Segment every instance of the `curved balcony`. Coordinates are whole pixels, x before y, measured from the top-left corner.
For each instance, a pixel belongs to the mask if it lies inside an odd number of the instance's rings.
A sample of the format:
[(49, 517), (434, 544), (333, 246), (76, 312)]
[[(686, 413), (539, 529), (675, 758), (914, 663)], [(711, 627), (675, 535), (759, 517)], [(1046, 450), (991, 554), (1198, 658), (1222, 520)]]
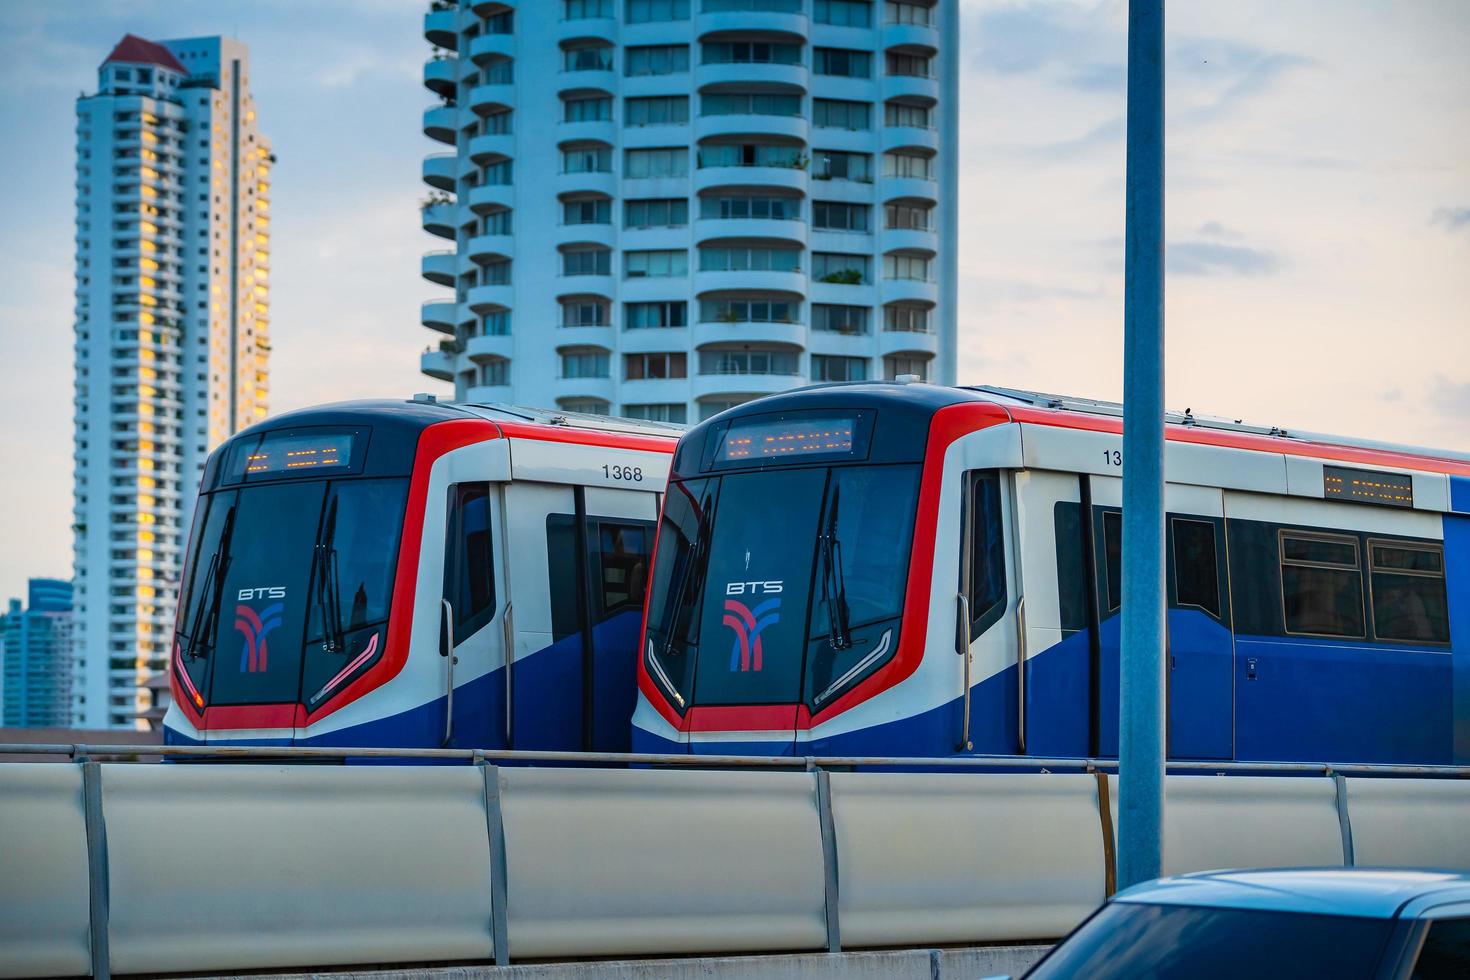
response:
[(422, 208), (421, 218), (424, 231), (439, 237), (451, 240), (456, 239), (457, 219), (457, 206), (451, 202), (446, 204), (435, 204)]
[(938, 27), (896, 23), (886, 23), (881, 27), (880, 42), (884, 50), (899, 49), (907, 53), (931, 55), (938, 53), (940, 42), (940, 33)]
[(423, 182), (436, 189), (448, 192), (455, 192), (459, 166), (457, 154), (451, 153), (437, 153), (424, 158), (421, 170)]
[(883, 279), (881, 283), (881, 297), (884, 304), (899, 302), (914, 302), (932, 305), (937, 304), (939, 297), (939, 288), (937, 282), (933, 281), (904, 279)]
[[(688, 276), (668, 277), (655, 277), (624, 278), (620, 283), (618, 297), (621, 302), (664, 301), (674, 298), (682, 298), (688, 295), (689, 281)], [(649, 332), (662, 333), (661, 329)]]
[(937, 253), (939, 245), (937, 232), (931, 230), (892, 228), (885, 228), (880, 233), (880, 251), (885, 253), (894, 251), (923, 252), (932, 256)]
[(507, 334), (502, 335), (480, 335), (467, 338), (465, 342), (465, 351), (470, 360), (478, 364), (498, 360), (507, 360), (511, 358), (514, 346), (512, 337)]
[(882, 128), (881, 147), (884, 152), (897, 149), (916, 148), (937, 152), (939, 144), (938, 130), (931, 128), (895, 126)]
[(587, 243), (596, 244), (611, 248), (615, 243), (615, 234), (613, 224), (587, 224), (557, 224), (553, 234), (553, 243), (558, 247), (566, 245)]
[(513, 236), (508, 234), (487, 234), (471, 237), (466, 244), (463, 252), (473, 261), (487, 261), (499, 258), (510, 258), (514, 253), (513, 247), (514, 241)]
[(431, 139), (451, 146), (455, 145), (458, 129), (458, 108), (445, 106), (435, 106), (423, 111), (423, 132)]
[(610, 352), (615, 348), (614, 332), (611, 327), (570, 327), (558, 326), (554, 339), (558, 350), (578, 348), (597, 348), (603, 351)]
[(470, 188), (466, 195), (470, 209), (479, 215), (493, 211), (509, 209), (515, 205), (515, 185), (495, 184), (488, 184)]
[(769, 322), (700, 322), (692, 328), (694, 345), (697, 349), (712, 345), (772, 344), (802, 347), (806, 346), (808, 329), (806, 325), (801, 323)]
[(455, 52), (458, 47), (458, 27), (459, 11), (457, 7), (452, 9), (426, 12), (423, 24), (424, 35), (430, 44)]
[(615, 17), (587, 17), (589, 18), (563, 19), (557, 22), (554, 37), (558, 44), (580, 40), (599, 40), (615, 42), (618, 37), (619, 24)]
[(896, 98), (933, 105), (938, 102), (940, 95), (940, 87), (937, 78), (920, 76), (902, 75), (884, 75), (881, 85), (882, 97), (884, 101)]
[(455, 302), (451, 299), (434, 299), (423, 303), (421, 309), (421, 324), (426, 327), (447, 334), (453, 334), (457, 320), (457, 308)]
[(420, 370), (422, 374), (443, 381), (452, 381), (454, 377), (454, 356), (440, 349), (431, 349), (423, 352), (420, 357)]
[(781, 167), (738, 166), (734, 167), (704, 167), (694, 170), (694, 188), (697, 193), (721, 187), (779, 187), (798, 191), (804, 195), (808, 192), (809, 176), (806, 169), (789, 166)]
[(743, 218), (699, 218), (694, 223), (694, 236), (697, 244), (708, 244), (717, 239), (755, 239), (793, 243), (805, 246), (807, 239), (807, 224), (799, 219)]
[(476, 314), (512, 308), (514, 299), (514, 287), (509, 284), (472, 286), (466, 293), (466, 303), (470, 310)]
[(471, 0), (470, 7), (477, 16), (486, 17), (505, 11), (514, 11), (519, 5), (517, 0)]
[(617, 183), (613, 174), (609, 172), (559, 172), (554, 176), (553, 187), (558, 198), (571, 194), (596, 194), (611, 198), (616, 195)]
[(697, 374), (691, 380), (691, 392), (695, 399), (699, 400), (712, 396), (750, 396), (754, 397), (782, 392), (806, 384), (806, 379), (800, 375), (714, 374)]
[(786, 293), (799, 297), (804, 295), (808, 280), (805, 272), (743, 271), (698, 271), (693, 274), (695, 295), (700, 296), (711, 293), (737, 292)]
[(809, 71), (805, 64), (763, 63), (707, 63), (694, 66), (694, 87), (698, 92), (709, 86), (765, 84), (800, 88), (804, 93), (809, 83)]
[(457, 276), (458, 259), (454, 250), (447, 249), (426, 253), (421, 258), (421, 274), (423, 278), (437, 285), (453, 287)]
[(587, 121), (557, 122), (555, 130), (555, 139), (558, 144), (569, 142), (591, 142), (612, 145), (617, 145), (617, 127), (612, 120), (585, 120)]
[[(619, 87), (618, 75), (610, 69), (586, 69), (574, 71), (561, 71), (557, 76), (557, 88), (564, 91), (593, 89), (608, 93), (618, 91)], [(660, 95), (667, 87), (667, 81), (660, 88)], [(621, 94), (638, 94), (627, 92), (626, 88)]]
[(887, 203), (903, 199), (917, 200), (932, 204), (937, 203), (938, 183), (933, 179), (910, 177), (884, 177), (881, 181), (880, 189), (882, 202)]
[(558, 378), (552, 382), (552, 395), (559, 404), (562, 399), (596, 398), (606, 402), (613, 402), (614, 384), (611, 378)]
[(470, 108), (479, 115), (487, 115), (513, 108), (515, 104), (516, 86), (512, 83), (494, 83), (474, 86), (469, 93), (468, 100)]
[(879, 350), (881, 355), (886, 356), (896, 354), (920, 354), (932, 356), (938, 353), (938, 335), (934, 333), (925, 333), (898, 331), (884, 331), (879, 333)]
[[(558, 300), (576, 296), (592, 296), (610, 299), (616, 295), (616, 284), (613, 275), (566, 275), (558, 274), (555, 279), (555, 295)], [(556, 256), (555, 260), (559, 265), (562, 257)]]
[(442, 97), (453, 97), (456, 91), (459, 62), (457, 58), (442, 58), (426, 61), (423, 70), (423, 83), (426, 88)]
[(464, 401), (468, 403), (482, 404), (509, 403), (513, 401), (513, 388), (509, 385), (473, 385), (466, 389)]
[(829, 304), (871, 306), (876, 304), (877, 290), (873, 284), (847, 284), (813, 281), (809, 283), (806, 297), (809, 302)]
[(513, 156), (515, 147), (515, 135), (510, 133), (494, 133), (475, 136), (469, 140), (467, 148), (471, 160), (477, 164), (485, 164)]
[(811, 125), (805, 116), (792, 116), (757, 114), (729, 114), (725, 115), (701, 115), (694, 119), (694, 133), (696, 140), (702, 141), (712, 137), (731, 136), (782, 136), (805, 144), (808, 140)]
[(631, 404), (647, 404), (686, 403), (689, 395), (689, 383), (687, 378), (645, 378), (643, 379), (623, 379), (620, 384), (620, 397), (624, 406)]
[(478, 66), (496, 58), (513, 57), (517, 51), (515, 34), (482, 34), (469, 41), (469, 56)]
[(809, 33), (809, 20), (805, 14), (755, 10), (729, 10), (697, 14), (695, 22), (695, 31), (698, 38), (703, 39), (709, 35), (725, 32), (734, 32), (744, 35), (760, 32), (790, 35), (795, 39), (804, 40)]
[(807, 348), (814, 354), (868, 357), (872, 352), (872, 326), (870, 322), (868, 333), (841, 333), (834, 331), (810, 329), (808, 336)]

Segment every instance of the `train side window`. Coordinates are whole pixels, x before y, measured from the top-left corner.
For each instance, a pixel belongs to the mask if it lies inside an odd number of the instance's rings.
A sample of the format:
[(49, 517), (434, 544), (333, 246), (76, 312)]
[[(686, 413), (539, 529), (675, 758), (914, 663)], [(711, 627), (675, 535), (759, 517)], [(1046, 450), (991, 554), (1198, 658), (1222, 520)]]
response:
[(599, 605), (595, 619), (599, 622), (619, 611), (642, 608), (646, 589), (651, 533), (648, 525), (617, 522), (593, 518), (588, 520), (595, 530), (589, 537), (593, 593)]
[(972, 639), (990, 625), (1004, 606), (1006, 597), (1004, 528), (1001, 509), (1001, 485), (998, 471), (983, 471), (970, 474), (970, 512), (973, 516), (970, 531), (969, 601)]
[(1450, 636), (1443, 550), (1442, 546), (1418, 542), (1370, 540), (1370, 589), (1372, 600), (1374, 634), (1377, 639), (1432, 643), (1449, 643)]
[(495, 612), (495, 589), (490, 519), (489, 483), (454, 484), (449, 491), (449, 503), (444, 594), (453, 606), (455, 642), (460, 642), (489, 623)]
[(1353, 537), (1284, 531), (1279, 536), (1284, 625), (1287, 633), (1364, 639), (1366, 633), (1358, 539)]
[(1108, 511), (1103, 514), (1103, 540), (1105, 557), (1108, 613), (1120, 610), (1122, 593), (1121, 574), (1121, 543), (1122, 534), (1121, 513), (1117, 511)]
[(1216, 528), (1214, 522), (1179, 518), (1173, 518), (1172, 525), (1175, 573), (1176, 605), (1197, 607), (1218, 619), (1221, 615), (1216, 544)]

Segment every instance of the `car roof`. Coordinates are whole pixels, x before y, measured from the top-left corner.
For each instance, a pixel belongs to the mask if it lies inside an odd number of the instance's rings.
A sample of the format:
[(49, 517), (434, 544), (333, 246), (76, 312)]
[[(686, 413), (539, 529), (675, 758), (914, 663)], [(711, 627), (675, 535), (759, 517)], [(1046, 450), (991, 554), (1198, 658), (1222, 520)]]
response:
[(1117, 894), (1112, 901), (1339, 915), (1393, 919), (1412, 901), (1416, 912), (1444, 903), (1470, 901), (1470, 875), (1449, 870), (1373, 868), (1299, 868), (1291, 869), (1211, 871), (1163, 878), (1135, 886)]

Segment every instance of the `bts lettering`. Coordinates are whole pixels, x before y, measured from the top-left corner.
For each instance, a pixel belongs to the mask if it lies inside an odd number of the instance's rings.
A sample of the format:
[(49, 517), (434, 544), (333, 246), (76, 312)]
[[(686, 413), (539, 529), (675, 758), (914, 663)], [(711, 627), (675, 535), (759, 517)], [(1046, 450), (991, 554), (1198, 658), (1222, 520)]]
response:
[(726, 594), (731, 596), (742, 595), (780, 594), (783, 590), (783, 581), (755, 581), (731, 582), (726, 584)]
[(238, 601), (249, 601), (253, 599), (284, 599), (286, 595), (286, 587), (259, 587), (240, 589), (238, 593)]

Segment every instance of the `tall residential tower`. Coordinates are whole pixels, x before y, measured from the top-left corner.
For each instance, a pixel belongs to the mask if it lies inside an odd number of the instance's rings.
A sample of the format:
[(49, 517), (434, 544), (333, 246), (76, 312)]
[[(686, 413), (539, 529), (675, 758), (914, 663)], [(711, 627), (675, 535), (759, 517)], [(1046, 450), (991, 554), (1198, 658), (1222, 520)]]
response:
[(424, 374), (453, 382), (458, 399), (502, 400), (671, 421), (694, 421), (750, 398), (806, 383), (915, 375), (942, 383), (955, 380), (958, 0), (504, 0), (434, 0), (424, 22), (433, 51), (423, 81), (442, 101), (425, 112), (424, 133), (451, 149), (425, 159), (423, 228), (451, 246), (423, 256), (423, 278), (453, 291), (423, 304), (422, 323), (445, 336), (420, 359)]
[(19, 599), (10, 599), (8, 612), (0, 618), (0, 687), (4, 690), (0, 702), (0, 725), (7, 727), (68, 727), (71, 723), (71, 615), (72, 585), (65, 580), (29, 579), (27, 605), (23, 610)]
[(149, 700), (140, 685), (165, 668), (183, 546), (204, 459), (227, 436), (265, 416), (268, 392), (269, 144), (258, 132), (245, 45), (216, 36), (153, 43), (128, 34), (99, 67), (98, 92), (77, 100), (77, 181), (74, 498), (74, 723), (90, 728), (134, 726)]

